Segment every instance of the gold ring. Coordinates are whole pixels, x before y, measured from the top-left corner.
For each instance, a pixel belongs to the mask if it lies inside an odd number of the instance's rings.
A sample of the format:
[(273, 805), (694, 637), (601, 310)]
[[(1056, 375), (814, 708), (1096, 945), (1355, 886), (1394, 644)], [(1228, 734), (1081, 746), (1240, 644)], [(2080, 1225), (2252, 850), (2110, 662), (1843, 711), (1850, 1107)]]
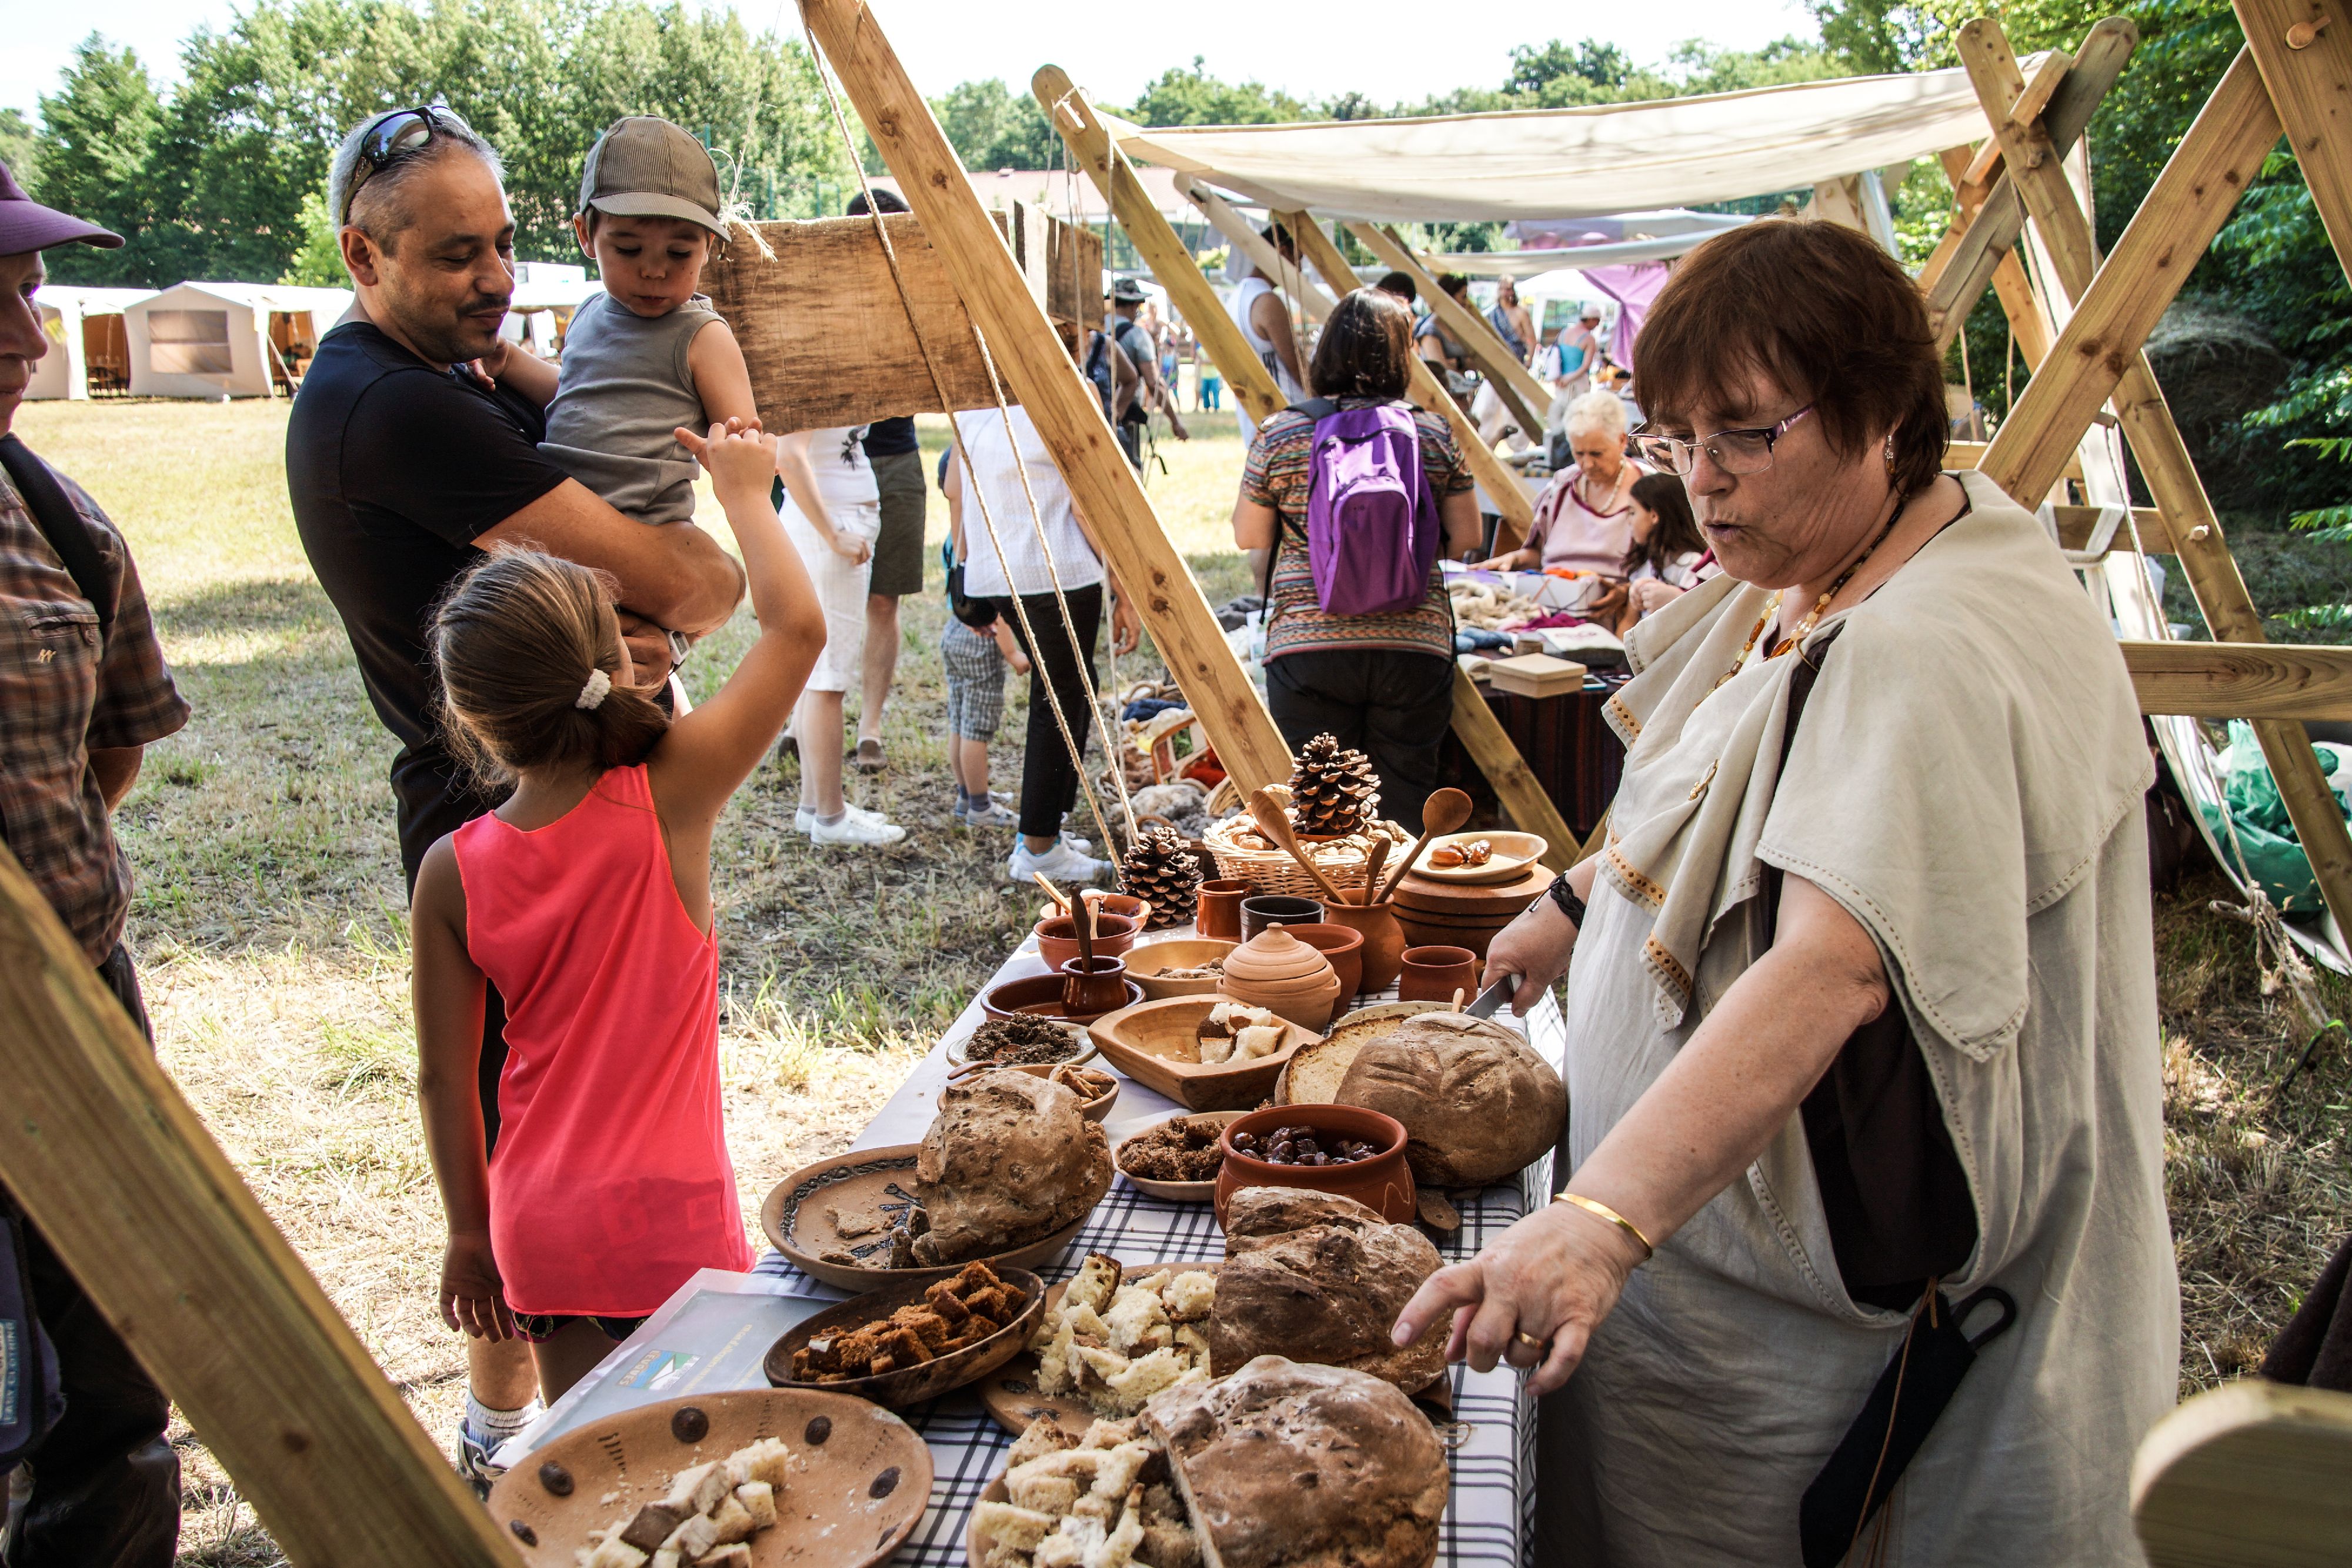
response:
[(1514, 1334), (1515, 1341), (1540, 1352), (1549, 1352), (1549, 1342), (1530, 1335), (1523, 1331), (1518, 1331)]

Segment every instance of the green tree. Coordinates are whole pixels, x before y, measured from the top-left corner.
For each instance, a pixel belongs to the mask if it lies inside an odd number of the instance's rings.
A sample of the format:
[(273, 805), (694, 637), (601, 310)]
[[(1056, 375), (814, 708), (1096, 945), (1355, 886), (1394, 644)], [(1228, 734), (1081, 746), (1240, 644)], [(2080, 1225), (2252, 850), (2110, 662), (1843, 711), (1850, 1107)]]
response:
[(1190, 68), (1171, 68), (1148, 86), (1124, 115), (1145, 126), (1162, 126), (1278, 123), (1312, 118), (1312, 105), (1255, 80), (1231, 84), (1206, 73), (1204, 57), (1195, 55)]
[(1620, 47), (1588, 38), (1570, 47), (1557, 37), (1541, 47), (1517, 45), (1510, 51), (1511, 68), (1502, 90), (1543, 106), (1554, 100), (1570, 103), (1607, 100), (1591, 96), (1613, 94), (1634, 75), (1632, 60)]
[(11, 108), (0, 108), (0, 163), (5, 163), (20, 184), (28, 190), (36, 183), (37, 162), (36, 153), (37, 131), (20, 110)]
[(128, 242), (121, 250), (71, 246), (48, 258), (51, 275), (61, 282), (99, 285), (144, 282), (156, 237), (149, 231), (159, 205), (152, 155), (165, 127), (165, 111), (143, 64), (131, 49), (113, 50), (95, 33), (78, 47), (57, 94), (41, 99), (43, 132), (36, 154), (36, 179), (30, 193), (42, 202), (121, 233)]
[(1032, 93), (1012, 91), (1001, 78), (961, 82), (929, 103), (946, 135), (968, 170), (1059, 168), (1066, 150)]

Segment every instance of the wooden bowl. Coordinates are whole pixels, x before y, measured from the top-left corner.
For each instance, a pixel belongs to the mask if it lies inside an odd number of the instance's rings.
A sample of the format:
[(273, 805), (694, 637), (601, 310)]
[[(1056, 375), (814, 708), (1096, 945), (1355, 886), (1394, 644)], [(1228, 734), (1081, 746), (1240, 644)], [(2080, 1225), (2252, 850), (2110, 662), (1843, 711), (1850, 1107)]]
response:
[[(1081, 1100), (1080, 1111), (1085, 1120), (1102, 1123), (1117, 1101), (1120, 1092), (1119, 1081), (1115, 1074), (1102, 1073), (1110, 1082), (1109, 1089), (1097, 1099)], [(984, 1070), (1013, 1071), (1049, 1079), (1057, 1068), (1076, 1065), (1072, 1063), (1050, 1064), (1023, 1064), (990, 1068), (974, 1063), (968, 1071), (961, 1069), (950, 1075), (951, 1084)], [(1087, 1056), (1090, 1060), (1096, 1053), (1090, 1041)], [(1100, 1073), (1103, 1069), (1097, 1068), (1090, 1070)]]
[[(935, 1267), (894, 1269), (867, 1260), (888, 1256), (888, 1231), (896, 1218), (913, 1204), (914, 1170), (920, 1145), (911, 1144), (843, 1152), (803, 1168), (773, 1187), (763, 1201), (761, 1217), (763, 1233), (795, 1266), (822, 1281), (850, 1291), (867, 1291), (903, 1282), (929, 1282), (953, 1275), (973, 1258)], [(981, 1258), (1001, 1273), (1011, 1268), (1034, 1268), (1056, 1257), (1076, 1235), (1087, 1216), (1082, 1216), (1041, 1240)], [(836, 1211), (856, 1221), (870, 1216), (883, 1222), (877, 1231), (843, 1237), (834, 1221)], [(819, 1254), (842, 1249), (860, 1260), (853, 1265), (826, 1260)]]
[[(1405, 1156), (1407, 1136), (1402, 1124), (1381, 1112), (1339, 1104), (1297, 1104), (1255, 1110), (1228, 1123), (1221, 1139), (1227, 1154), (1214, 1186), (1213, 1201), (1220, 1227), (1224, 1225), (1233, 1193), (1250, 1186), (1286, 1187), (1347, 1196), (1375, 1209), (1391, 1224), (1412, 1224), (1418, 1216), (1418, 1196), (1413, 1176)], [(1260, 1135), (1289, 1124), (1370, 1142), (1381, 1151), (1371, 1158), (1351, 1163), (1318, 1167), (1276, 1164), (1234, 1152), (1232, 1141), (1238, 1131)]]
[[(1462, 886), (1497, 884), (1517, 881), (1549, 848), (1549, 841), (1539, 835), (1515, 831), (1459, 832), (1433, 839), (1412, 873), (1436, 882)], [(1441, 848), (1481, 842), (1488, 843), (1493, 854), (1486, 864), (1479, 867), (1444, 868), (1432, 864), (1432, 858)]]
[(1293, 1056), (1278, 1079), (1273, 1098), (1276, 1105), (1331, 1102), (1331, 1093), (1363, 1045), (1389, 1032), (1412, 1016), (1444, 1009), (1444, 1004), (1423, 1002), (1376, 1003), (1343, 1016), (1323, 1039), (1309, 1044)]
[(1286, 1023), (1283, 1045), (1272, 1055), (1239, 1064), (1202, 1064), (1198, 1058), (1198, 1026), (1222, 998), (1214, 996), (1189, 996), (1143, 1003), (1097, 1019), (1089, 1030), (1104, 1058), (1119, 1071), (1192, 1110), (1244, 1110), (1258, 1105), (1270, 1092), (1285, 1063), (1297, 1048), (1318, 1037), (1313, 1032)]
[[(1007, 1018), (1017, 1013), (1028, 1014), (1061, 1022), (1089, 1026), (1104, 1015), (1099, 1013), (1072, 1014), (1063, 1009), (1062, 995), (1065, 975), (1055, 973), (1002, 982), (982, 994), (982, 1011), (991, 1018)], [(1140, 987), (1131, 979), (1126, 982), (1129, 1006), (1145, 1000)]]
[[(1048, 1064), (1020, 1064), (1024, 1066), (1038, 1065), (1046, 1067), (1083, 1065), (1092, 1060), (1098, 1052), (1084, 1024), (1056, 1018), (1047, 1020), (1058, 1025), (1076, 1044), (1073, 1055), (1061, 1061)], [(947, 1044), (945, 1054), (951, 1063), (961, 1067), (973, 1060), (969, 1054), (971, 1035), (967, 1034)]]
[(899, 1283), (843, 1302), (795, 1325), (772, 1345), (763, 1361), (763, 1371), (772, 1386), (817, 1389), (856, 1396), (894, 1410), (920, 1404), (980, 1379), (1022, 1351), (1045, 1310), (1045, 1284), (1035, 1274), (1021, 1269), (1005, 1269), (999, 1278), (1024, 1292), (1026, 1302), (1011, 1323), (978, 1342), (929, 1361), (887, 1373), (822, 1384), (799, 1383), (792, 1376), (793, 1354), (828, 1331), (852, 1330), (889, 1315), (900, 1307), (920, 1303), (935, 1281)]
[[(1074, 917), (1057, 915), (1039, 921), (1034, 929), (1041, 957), (1055, 971), (1080, 955)], [(1097, 911), (1094, 949), (1097, 957), (1123, 956), (1133, 945), (1140, 930), (1139, 922), (1126, 917)]]
[[(1036, 1419), (1049, 1414), (1058, 1417), (1066, 1427), (1081, 1432), (1097, 1417), (1081, 1396), (1076, 1394), (1051, 1395), (1036, 1390), (1037, 1356), (1024, 1350), (979, 1383), (975, 1391), (992, 1417), (1016, 1438)], [(1161, 1270), (1218, 1272), (1223, 1259), (1213, 1261), (1139, 1262), (1123, 1267), (1122, 1279), (1139, 1279)], [(1045, 1303), (1047, 1312), (1058, 1306), (1070, 1283), (1066, 1279), (1046, 1288)]]
[(1147, 1000), (1162, 1000), (1175, 996), (1214, 994), (1220, 982), (1216, 977), (1195, 979), (1162, 979), (1161, 973), (1167, 969), (1192, 967), (1222, 959), (1237, 946), (1238, 942), (1204, 938), (1178, 938), (1140, 943), (1125, 953), (1129, 978), (1141, 986)]
[[(591, 1531), (627, 1520), (637, 1507), (666, 1496), (677, 1471), (717, 1458), (766, 1436), (781, 1437), (791, 1447), (788, 1521), (755, 1534), (748, 1543), (755, 1568), (866, 1568), (887, 1561), (916, 1530), (928, 1510), (934, 1472), (928, 1445), (898, 1417), (867, 1401), (832, 1392), (797, 1386), (703, 1394), (638, 1407), (573, 1429), (536, 1450), (492, 1486), (487, 1507), (529, 1568), (572, 1568)], [(688, 1408), (700, 1412), (708, 1427), (697, 1442), (680, 1441), (672, 1419)], [(551, 1492), (541, 1477), (550, 1465), (569, 1479), (564, 1495)]]
[(1212, 1201), (1215, 1178), (1194, 1182), (1162, 1180), (1133, 1175), (1119, 1165), (1118, 1151), (1124, 1143), (1171, 1120), (1190, 1114), (1222, 1126), (1247, 1112), (1237, 1110), (1199, 1113), (1173, 1111), (1129, 1120), (1107, 1127), (1106, 1131), (1112, 1143), (1113, 1162), (1119, 1178), (1147, 1194), (1172, 1202), (1196, 1203)]

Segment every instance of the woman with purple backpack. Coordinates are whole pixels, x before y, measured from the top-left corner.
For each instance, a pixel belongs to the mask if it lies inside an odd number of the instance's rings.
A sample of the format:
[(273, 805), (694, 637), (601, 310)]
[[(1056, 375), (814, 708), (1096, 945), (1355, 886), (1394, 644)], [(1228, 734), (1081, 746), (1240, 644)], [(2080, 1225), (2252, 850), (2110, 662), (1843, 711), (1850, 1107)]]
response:
[(1268, 705), (1291, 749), (1323, 732), (1366, 752), (1381, 779), (1385, 814), (1412, 824), (1436, 782), (1439, 750), (1451, 721), (1454, 628), (1436, 556), (1476, 549), (1482, 534), (1471, 479), (1446, 422), (1404, 402), (1412, 350), (1411, 311), (1389, 293), (1359, 288), (1333, 310), (1308, 370), (1313, 399), (1275, 415), (1257, 429), (1248, 455), (1233, 521), (1235, 542), (1244, 550), (1273, 549), (1268, 573), (1265, 662)]

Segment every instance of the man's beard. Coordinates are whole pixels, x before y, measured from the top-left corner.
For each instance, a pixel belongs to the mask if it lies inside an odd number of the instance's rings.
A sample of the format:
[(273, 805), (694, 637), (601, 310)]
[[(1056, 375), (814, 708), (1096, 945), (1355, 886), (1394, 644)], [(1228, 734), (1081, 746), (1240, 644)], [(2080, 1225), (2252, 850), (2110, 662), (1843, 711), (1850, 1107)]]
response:
[(476, 313), (473, 309), (488, 303), (478, 296), (468, 296), (468, 310), (454, 314), (446, 302), (420, 300), (395, 289), (386, 291), (395, 323), (421, 355), (435, 363), (462, 363), (481, 357), (495, 346), (498, 323), (502, 321), (507, 300), (500, 299), (499, 314)]

